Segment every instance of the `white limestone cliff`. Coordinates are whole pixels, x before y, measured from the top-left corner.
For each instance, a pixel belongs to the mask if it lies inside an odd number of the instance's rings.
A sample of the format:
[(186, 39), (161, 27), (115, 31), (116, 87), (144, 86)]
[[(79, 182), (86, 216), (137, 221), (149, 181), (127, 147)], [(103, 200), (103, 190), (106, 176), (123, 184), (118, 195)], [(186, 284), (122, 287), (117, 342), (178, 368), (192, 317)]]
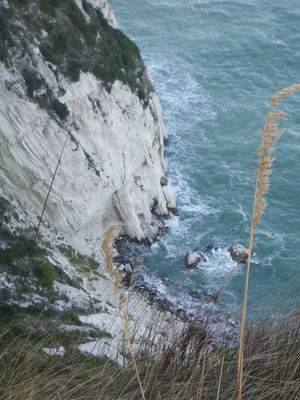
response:
[[(152, 221), (151, 208), (156, 201), (156, 213), (163, 215), (168, 214), (168, 208), (175, 208), (174, 199), (169, 188), (160, 185), (161, 178), (166, 173), (163, 155), (164, 141), (167, 135), (161, 117), (161, 112), (157, 94), (153, 94), (148, 107), (144, 109), (138, 97), (132, 93), (128, 87), (116, 81), (110, 93), (105, 90), (100, 82), (90, 74), (81, 74), (80, 80), (75, 83), (65, 83), (66, 94), (60, 99), (67, 104), (72, 116), (68, 128), (78, 143), (68, 139), (46, 209), (45, 221), (63, 235), (70, 244), (84, 254), (90, 254), (96, 251), (103, 231), (112, 223), (121, 222), (130, 236), (137, 239), (150, 238), (155, 234), (155, 226), (150, 225)], [(8, 73), (2, 64), (0, 70), (0, 118), (1, 160), (0, 179), (2, 196), (9, 195), (33, 215), (41, 211), (61, 151), (67, 134), (65, 129), (25, 96), (21, 98), (6, 88), (6, 83), (9, 79), (17, 86), (16, 77)], [(88, 163), (87, 155), (95, 161), (95, 168)], [(49, 82), (53, 72), (49, 70)]]
[(97, 254), (102, 233), (112, 223), (122, 223), (128, 235), (139, 240), (146, 238), (150, 239), (156, 234), (156, 227), (152, 223), (151, 209), (155, 204), (155, 213), (162, 215), (168, 214), (168, 209), (175, 207), (175, 201), (170, 187), (161, 185), (161, 178), (166, 175), (164, 156), (164, 141), (168, 136), (162, 120), (160, 104), (156, 92), (151, 93), (148, 106), (144, 107), (142, 101), (124, 84), (116, 80), (109, 94), (101, 82), (89, 73), (81, 73), (80, 81), (73, 83), (60, 76), (58, 81), (52, 68), (44, 59), (36, 46), (33, 61), (53, 92), (58, 93), (64, 90), (65, 94), (57, 97), (60, 101), (66, 104), (70, 112), (67, 123), (63, 125), (49, 117), (48, 113), (29, 99), (18, 71), (10, 71), (1, 63), (0, 68), (0, 132), (1, 152), (0, 175), (0, 194), (19, 202), (21, 208), (25, 208), (34, 222), (42, 209), (54, 171), (68, 131), (77, 142), (68, 138), (47, 205), (44, 222), (62, 235), (67, 242), (83, 254)]

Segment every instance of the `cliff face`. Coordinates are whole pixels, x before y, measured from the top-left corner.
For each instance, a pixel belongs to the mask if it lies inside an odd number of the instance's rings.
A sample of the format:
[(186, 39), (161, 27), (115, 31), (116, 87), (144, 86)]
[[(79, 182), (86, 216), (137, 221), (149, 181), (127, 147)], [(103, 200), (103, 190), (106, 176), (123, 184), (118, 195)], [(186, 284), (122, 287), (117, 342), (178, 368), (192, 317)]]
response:
[[(164, 158), (164, 141), (168, 137), (162, 120), (159, 100), (146, 71), (138, 49), (130, 40), (117, 29), (116, 19), (105, 0), (0, 0), (0, 313), (4, 306), (15, 306), (21, 289), (20, 276), (28, 274), (20, 305), (22, 309), (47, 305), (55, 314), (70, 309), (99, 312), (98, 325), (109, 330), (103, 321), (117, 318), (109, 283), (98, 267), (102, 234), (112, 222), (120, 224), (129, 236), (138, 240), (147, 239), (151, 241), (158, 231), (154, 216), (167, 214), (175, 205), (173, 193), (167, 182)], [(37, 244), (32, 240), (51, 185), (51, 190), (40, 229)], [(139, 299), (133, 302), (140, 311), (143, 300)], [(30, 257), (29, 270), (27, 262)]]
[(30, 221), (35, 221), (42, 209), (56, 165), (68, 133), (69, 134), (45, 212), (45, 224), (61, 234), (73, 247), (86, 254), (96, 254), (102, 232), (112, 222), (122, 222), (129, 236), (139, 239), (154, 237), (157, 228), (152, 223), (152, 206), (157, 214), (166, 215), (169, 209), (176, 206), (169, 186), (161, 186), (161, 179), (166, 173), (164, 162), (164, 144), (167, 134), (162, 121), (159, 100), (146, 73), (137, 48), (122, 34), (107, 24), (102, 16), (101, 9), (111, 25), (116, 26), (115, 18), (105, 1), (75, 1), (59, 2), (49, 1), (23, 2), (2, 2), (3, 26), (7, 33), (6, 54), (0, 66), (0, 131), (1, 149), (0, 182), (3, 197), (17, 201), (20, 209), (28, 212)]

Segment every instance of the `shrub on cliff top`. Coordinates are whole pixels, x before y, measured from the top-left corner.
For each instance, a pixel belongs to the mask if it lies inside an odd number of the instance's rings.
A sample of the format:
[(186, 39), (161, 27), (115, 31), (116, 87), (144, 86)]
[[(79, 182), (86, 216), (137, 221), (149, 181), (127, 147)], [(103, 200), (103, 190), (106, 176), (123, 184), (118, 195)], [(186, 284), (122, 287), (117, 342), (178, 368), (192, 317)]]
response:
[[(29, 50), (29, 44), (40, 42), (40, 50), (45, 59), (58, 67), (57, 71), (72, 81), (77, 81), (80, 76), (80, 71), (92, 73), (103, 82), (107, 90), (111, 89), (113, 83), (118, 80), (129, 86), (132, 92), (136, 93), (146, 107), (149, 95), (153, 89), (151, 82), (147, 76), (143, 62), (138, 48), (129, 38), (120, 31), (111, 27), (103, 16), (99, 8), (94, 8), (89, 2), (83, 1), (83, 6), (90, 19), (88, 21), (74, 0), (59, 1), (55, 0), (35, 0), (29, 1), (13, 0), (9, 9), (0, 8), (0, 61), (6, 62), (9, 58), (16, 57), (21, 48)], [(20, 22), (18, 27), (11, 22), (16, 19)], [(15, 47), (15, 51), (9, 52), (10, 47)], [(47, 36), (41, 34), (42, 30), (47, 32)]]

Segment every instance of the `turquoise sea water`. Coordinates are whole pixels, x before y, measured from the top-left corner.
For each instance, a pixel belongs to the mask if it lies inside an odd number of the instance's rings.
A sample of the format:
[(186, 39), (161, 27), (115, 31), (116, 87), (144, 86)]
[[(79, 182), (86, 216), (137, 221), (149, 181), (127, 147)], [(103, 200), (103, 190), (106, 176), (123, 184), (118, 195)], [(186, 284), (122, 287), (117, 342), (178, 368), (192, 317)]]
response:
[[(274, 91), (300, 81), (300, 2), (296, 0), (283, 0), (277, 4), (272, 0), (126, 0), (110, 0), (111, 4), (117, 16), (121, 29), (138, 44), (161, 99), (165, 122), (171, 135), (166, 154), (170, 178), (176, 190), (180, 215), (169, 221), (170, 231), (160, 242), (154, 245), (145, 261), (147, 274), (154, 279), (164, 276), (170, 279), (167, 291), (190, 302), (196, 307), (198, 303), (189, 297), (190, 288), (215, 291), (231, 273), (232, 278), (226, 287), (217, 308), (231, 314), (239, 313), (245, 276), (243, 266), (237, 267), (224, 251), (216, 251), (201, 270), (186, 271), (183, 258), (188, 250), (214, 244), (225, 246), (235, 243), (247, 244), (257, 158), (256, 154), (269, 98)], [(284, 110), (289, 113), (289, 121), (284, 124), (285, 134), (277, 149), (270, 193), (268, 197), (269, 206), (257, 233), (251, 279), (250, 309), (253, 316), (263, 310), (273, 314), (285, 307), (299, 303), (300, 291), (300, 94), (285, 102)]]

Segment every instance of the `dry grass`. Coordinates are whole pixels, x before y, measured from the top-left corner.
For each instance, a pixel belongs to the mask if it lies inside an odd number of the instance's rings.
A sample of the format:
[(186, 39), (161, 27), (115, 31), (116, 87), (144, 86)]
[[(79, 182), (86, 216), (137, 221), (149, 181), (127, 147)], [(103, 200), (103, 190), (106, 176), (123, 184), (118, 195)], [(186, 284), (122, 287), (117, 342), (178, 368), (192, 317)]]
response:
[[(61, 339), (55, 332), (36, 335), (20, 334), (8, 329), (2, 332), (0, 339), (0, 400), (51, 400), (55, 399), (66, 400), (138, 400), (142, 399), (139, 382), (136, 378), (135, 367), (130, 362), (122, 368), (103, 357), (84, 356), (74, 349), (70, 349), (63, 357), (50, 357), (43, 353), (42, 348), (52, 346)], [(236, 382), (238, 351), (238, 343), (231, 337), (222, 336), (220, 344), (214, 344), (211, 336), (202, 328), (190, 325), (171, 344), (167, 342), (157, 358), (151, 357), (151, 342), (142, 354), (136, 354), (136, 362), (146, 400), (190, 400), (195, 399), (216, 400), (225, 400), (236, 399)], [(251, 400), (299, 400), (300, 386), (300, 324), (299, 313), (293, 313), (282, 319), (280, 325), (260, 320), (248, 327), (246, 334), (244, 375), (245, 379), (244, 392), (245, 398)]]
[(281, 90), (277, 92), (272, 96), (270, 104), (270, 110), (266, 116), (266, 120), (263, 131), (262, 140), (259, 146), (258, 153), (259, 161), (256, 173), (256, 184), (254, 196), (252, 216), (250, 231), (250, 237), (248, 249), (249, 256), (247, 263), (246, 282), (245, 284), (240, 333), (240, 341), (238, 363), (238, 399), (241, 400), (243, 395), (244, 378), (243, 374), (244, 362), (245, 329), (246, 323), (249, 288), (249, 283), (251, 260), (253, 250), (255, 230), (256, 226), (260, 223), (261, 218), (267, 205), (266, 198), (269, 188), (273, 162), (273, 152), (282, 134), (278, 128), (278, 122), (287, 119), (287, 115), (282, 112), (274, 111), (274, 108), (280, 106), (282, 99), (295, 93), (300, 90), (300, 84), (296, 84), (292, 86)]

